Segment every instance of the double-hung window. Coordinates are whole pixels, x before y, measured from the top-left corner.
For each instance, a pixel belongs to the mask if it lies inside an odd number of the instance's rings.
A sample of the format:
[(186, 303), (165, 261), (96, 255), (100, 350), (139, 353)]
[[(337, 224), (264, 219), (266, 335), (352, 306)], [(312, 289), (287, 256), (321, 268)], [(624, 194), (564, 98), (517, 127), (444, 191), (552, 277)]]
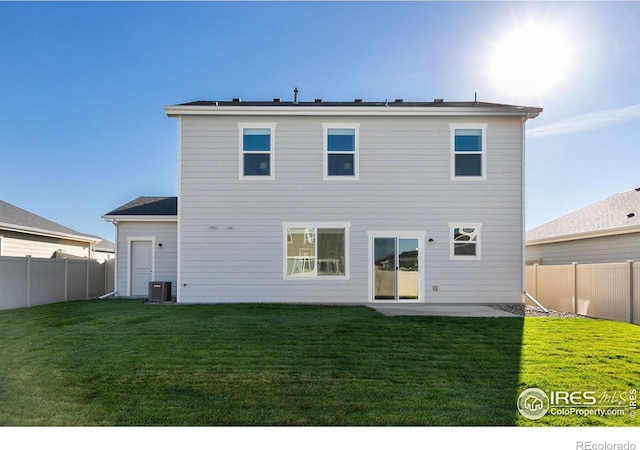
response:
[(240, 140), (240, 179), (274, 179), (274, 136), (275, 124), (266, 124), (262, 123), (252, 124), (243, 123), (239, 124)]
[(359, 138), (358, 134), (359, 128), (359, 124), (323, 124), (324, 132), (324, 179), (358, 179), (359, 173), (358, 163), (359, 155)]
[(282, 224), (285, 235), (285, 254), (284, 275), (286, 279), (315, 278), (348, 278), (348, 223), (314, 224), (296, 223), (298, 224)]
[(450, 223), (450, 255), (451, 259), (460, 260), (480, 260), (481, 251), (481, 224), (475, 223)]
[(486, 180), (486, 124), (451, 124), (451, 178), (454, 180)]

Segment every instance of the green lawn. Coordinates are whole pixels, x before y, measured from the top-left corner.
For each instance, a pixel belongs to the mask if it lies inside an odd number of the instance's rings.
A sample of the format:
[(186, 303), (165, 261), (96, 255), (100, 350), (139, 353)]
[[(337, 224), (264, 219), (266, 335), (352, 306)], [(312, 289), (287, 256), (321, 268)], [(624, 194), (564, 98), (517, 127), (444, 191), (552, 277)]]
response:
[(158, 306), (130, 300), (77, 301), (0, 313), (0, 425), (10, 426), (243, 425), (488, 425), (637, 426), (640, 422), (626, 414), (620, 417), (546, 416), (536, 421), (521, 417), (515, 403), (522, 389), (535, 386), (546, 391), (569, 391), (626, 392), (640, 387), (640, 328), (629, 324), (597, 320), (527, 318), (386, 317), (366, 307), (271, 305), (236, 305)]

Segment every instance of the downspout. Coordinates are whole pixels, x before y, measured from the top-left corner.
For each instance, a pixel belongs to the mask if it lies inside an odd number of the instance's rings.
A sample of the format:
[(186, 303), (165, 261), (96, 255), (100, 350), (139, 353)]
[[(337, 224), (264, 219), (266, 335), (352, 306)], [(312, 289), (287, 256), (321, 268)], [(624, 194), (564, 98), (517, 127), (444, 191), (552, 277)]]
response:
[(107, 219), (103, 217), (106, 221), (110, 222), (114, 225), (115, 229), (115, 237), (114, 268), (114, 288), (113, 286), (114, 291), (111, 292), (99, 297), (99, 299), (103, 299), (118, 295), (118, 260), (119, 262), (118, 255), (118, 223), (116, 219), (112, 218)]
[(522, 187), (521, 191), (522, 195), (522, 262), (521, 266), (522, 268), (522, 289), (523, 295), (534, 303), (539, 308), (547, 314), (550, 312), (532, 296), (526, 291), (526, 232), (525, 228), (526, 218), (525, 198), (526, 164), (526, 137), (525, 133), (526, 121), (530, 118), (530, 114), (528, 112), (527, 115), (522, 118)]
[(521, 146), (522, 146), (521, 179), (522, 186), (521, 187), (521, 218), (522, 222), (521, 251), (522, 249), (521, 258), (521, 277), (522, 291), (526, 296), (526, 228), (526, 202), (525, 194), (526, 168), (526, 152), (525, 125), (529, 115), (522, 117), (522, 124), (521, 137), (522, 141)]

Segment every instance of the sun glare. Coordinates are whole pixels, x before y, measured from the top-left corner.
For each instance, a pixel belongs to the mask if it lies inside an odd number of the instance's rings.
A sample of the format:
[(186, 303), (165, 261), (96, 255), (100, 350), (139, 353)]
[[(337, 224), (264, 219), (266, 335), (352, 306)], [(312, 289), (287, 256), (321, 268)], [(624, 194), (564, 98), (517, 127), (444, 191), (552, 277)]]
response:
[(497, 89), (511, 96), (520, 98), (538, 96), (549, 93), (560, 86), (567, 80), (572, 64), (572, 50), (569, 40), (562, 32), (555, 28), (543, 25), (530, 24), (510, 31), (497, 41), (490, 59), (488, 74)]

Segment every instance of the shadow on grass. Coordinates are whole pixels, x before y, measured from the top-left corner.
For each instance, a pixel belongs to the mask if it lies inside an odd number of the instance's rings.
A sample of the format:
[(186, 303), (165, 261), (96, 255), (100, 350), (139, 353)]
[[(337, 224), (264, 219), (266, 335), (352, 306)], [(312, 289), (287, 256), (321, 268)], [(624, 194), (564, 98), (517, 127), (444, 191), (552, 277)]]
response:
[[(138, 302), (106, 301), (80, 303), (76, 308), (64, 307), (58, 324), (55, 305), (48, 307), (44, 325), (34, 327), (43, 346), (33, 364), (33, 380), (41, 391), (53, 394), (49, 404), (40, 407), (40, 425), (166, 425), (170, 426), (261, 425), (360, 425), (471, 426), (516, 425), (523, 318), (386, 317), (366, 307), (342, 307), (275, 305), (207, 305), (163, 307), (144, 305)], [(24, 425), (36, 423), (27, 404), (35, 399), (15, 397), (1, 405), (7, 412), (0, 421)], [(56, 375), (47, 382), (37, 380), (45, 373)], [(16, 382), (7, 373), (4, 381)]]

